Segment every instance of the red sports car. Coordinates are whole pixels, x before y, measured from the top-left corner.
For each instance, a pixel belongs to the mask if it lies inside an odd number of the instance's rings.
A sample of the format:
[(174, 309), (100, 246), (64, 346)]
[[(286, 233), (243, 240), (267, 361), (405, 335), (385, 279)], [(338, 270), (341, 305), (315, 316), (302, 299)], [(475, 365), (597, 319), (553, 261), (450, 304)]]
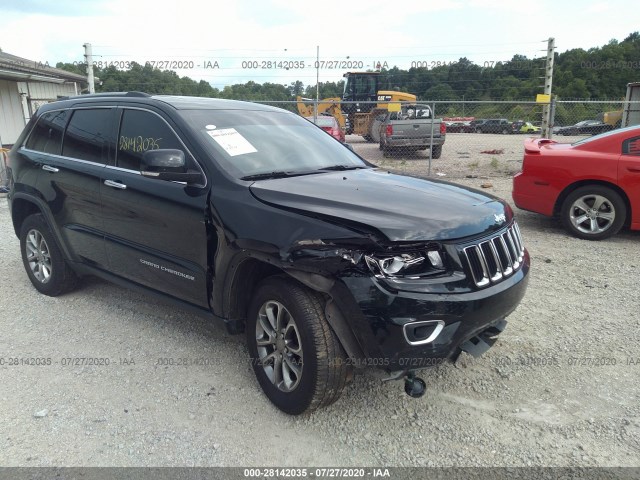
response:
[(632, 126), (584, 139), (572, 144), (563, 144), (547, 139), (526, 139), (522, 171), (514, 176), (512, 193), (515, 204), (520, 208), (550, 216), (558, 213), (566, 229), (580, 239), (601, 240), (617, 233), (623, 225), (627, 225), (633, 230), (640, 230), (640, 126)]

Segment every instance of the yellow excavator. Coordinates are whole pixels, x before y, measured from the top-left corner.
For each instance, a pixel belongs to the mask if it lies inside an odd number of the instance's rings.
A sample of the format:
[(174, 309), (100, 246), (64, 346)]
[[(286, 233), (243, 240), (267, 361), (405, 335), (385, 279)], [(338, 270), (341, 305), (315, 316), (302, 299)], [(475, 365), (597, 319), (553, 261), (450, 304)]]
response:
[[(415, 102), (417, 97), (411, 94), (390, 90), (379, 90), (381, 76), (380, 72), (348, 72), (343, 75), (345, 82), (344, 92), (342, 98), (336, 97), (323, 99), (318, 102), (317, 115), (329, 114), (335, 117), (347, 134), (354, 134), (363, 136), (367, 141), (379, 143), (380, 139), (380, 122), (377, 118), (382, 114), (387, 112), (389, 103), (394, 102)], [(314, 101), (297, 96), (297, 103), (299, 114), (305, 117), (314, 117)]]

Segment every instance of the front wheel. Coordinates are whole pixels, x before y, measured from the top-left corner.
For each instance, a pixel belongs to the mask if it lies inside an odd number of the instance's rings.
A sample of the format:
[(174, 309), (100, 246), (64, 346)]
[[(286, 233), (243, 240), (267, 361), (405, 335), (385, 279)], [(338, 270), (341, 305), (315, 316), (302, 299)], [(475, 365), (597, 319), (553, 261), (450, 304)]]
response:
[(66, 262), (47, 223), (41, 214), (35, 214), (25, 218), (20, 231), (20, 245), (23, 263), (24, 267), (31, 282), (38, 291), (49, 296), (57, 296), (73, 289), (77, 283), (77, 277), (73, 271)]
[(325, 316), (323, 299), (319, 295), (294, 281), (285, 278), (273, 277), (266, 280), (259, 285), (248, 309), (246, 329), (247, 343), (255, 374), (261, 387), (273, 404), (286, 413), (296, 415), (332, 404), (339, 398), (352, 372), (344, 350), (329, 325)]
[(626, 207), (625, 203), (618, 193), (608, 187), (597, 185), (587, 185), (574, 190), (563, 202), (561, 213), (563, 224), (568, 231), (579, 238), (590, 240), (600, 240), (610, 237), (620, 230), (626, 217)]

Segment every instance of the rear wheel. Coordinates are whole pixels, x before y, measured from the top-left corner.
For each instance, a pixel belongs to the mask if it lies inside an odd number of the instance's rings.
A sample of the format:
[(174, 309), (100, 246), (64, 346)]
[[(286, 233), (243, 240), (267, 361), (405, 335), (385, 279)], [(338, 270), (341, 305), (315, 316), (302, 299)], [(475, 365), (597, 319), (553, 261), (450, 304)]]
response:
[(436, 146), (432, 146), (431, 149), (431, 155), (433, 159), (439, 159), (441, 156), (442, 150), (442, 146), (440, 145)]
[(590, 240), (600, 240), (610, 237), (619, 231), (623, 224), (626, 217), (626, 206), (620, 195), (611, 188), (599, 185), (587, 185), (577, 189), (567, 196), (562, 205), (561, 213), (563, 224), (568, 231), (579, 238)]
[(379, 120), (375, 119), (371, 121), (370, 126), (369, 134), (372, 140), (372, 142), (378, 143), (379, 142), (381, 137), (380, 132), (380, 128), (382, 124), (383, 123)]
[(326, 320), (323, 300), (321, 296), (294, 281), (278, 277), (271, 277), (260, 284), (249, 306), (246, 329), (248, 347), (254, 370), (259, 383), (267, 396), (279, 409), (289, 414), (295, 415), (329, 405), (339, 398), (351, 374), (351, 368), (347, 363), (346, 354)]
[(32, 284), (41, 293), (51, 296), (58, 296), (75, 288), (78, 278), (66, 262), (42, 214), (35, 214), (25, 218), (20, 231), (20, 242), (23, 265)]

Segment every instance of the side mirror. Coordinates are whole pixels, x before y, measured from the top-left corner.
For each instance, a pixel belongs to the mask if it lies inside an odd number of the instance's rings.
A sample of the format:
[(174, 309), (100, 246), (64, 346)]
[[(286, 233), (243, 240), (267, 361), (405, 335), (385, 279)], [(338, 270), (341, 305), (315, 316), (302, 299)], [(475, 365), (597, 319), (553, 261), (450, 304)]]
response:
[(198, 172), (189, 172), (186, 167), (185, 162), (185, 156), (183, 151), (175, 149), (159, 149), (157, 150), (149, 150), (144, 152), (141, 160), (140, 173), (145, 177), (168, 181), (174, 181), (190, 183), (199, 183), (202, 179), (202, 175)]

